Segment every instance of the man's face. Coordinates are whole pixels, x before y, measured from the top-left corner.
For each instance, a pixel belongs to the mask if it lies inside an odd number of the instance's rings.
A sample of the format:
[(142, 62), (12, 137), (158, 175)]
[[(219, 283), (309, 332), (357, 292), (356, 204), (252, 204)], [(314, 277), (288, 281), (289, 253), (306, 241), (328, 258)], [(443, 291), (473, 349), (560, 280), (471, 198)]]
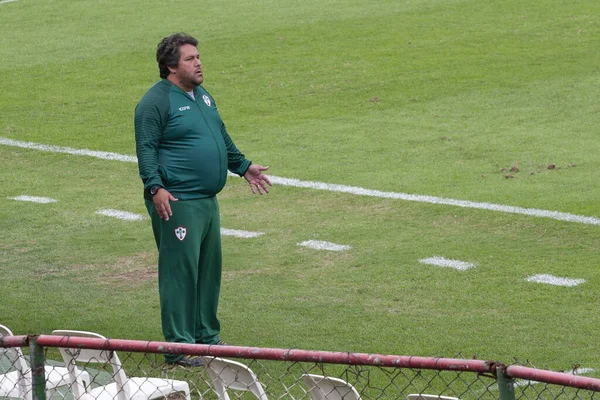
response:
[(175, 74), (176, 78), (181, 85), (188, 90), (191, 90), (203, 82), (202, 68), (198, 51), (196, 47), (190, 44), (185, 44), (180, 47), (180, 56), (178, 66), (170, 71)]

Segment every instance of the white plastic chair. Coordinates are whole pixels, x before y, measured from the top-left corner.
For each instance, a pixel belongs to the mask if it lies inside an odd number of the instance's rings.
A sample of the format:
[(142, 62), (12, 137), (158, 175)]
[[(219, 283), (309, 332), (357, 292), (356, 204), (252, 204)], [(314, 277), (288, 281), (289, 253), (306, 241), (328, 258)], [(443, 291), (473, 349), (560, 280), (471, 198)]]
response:
[[(0, 375), (0, 397), (16, 397), (31, 400), (32, 396), (32, 380), (31, 371), (22, 352), (20, 347), (16, 347), (3, 350), (8, 356), (14, 370)], [(72, 384), (73, 382), (66, 367), (45, 366), (46, 391), (50, 391), (63, 386)], [(89, 385), (90, 381), (90, 377), (88, 373), (80, 370), (75, 370), (76, 374), (85, 386)], [(0, 325), (0, 336), (13, 336), (12, 331), (4, 325)]]
[[(171, 394), (178, 393), (184, 394), (187, 400), (190, 400), (190, 390), (187, 382), (170, 379), (143, 377), (128, 377), (123, 368), (115, 351), (77, 348), (59, 348), (70, 375), (75, 382), (71, 387), (74, 399), (89, 400), (143, 400), (164, 398)], [(75, 368), (76, 362), (107, 364), (112, 365), (114, 382), (107, 385), (94, 388), (86, 388), (78, 376)], [(62, 336), (70, 336), (107, 339), (103, 336), (93, 332), (66, 330), (55, 330), (51, 334)]]
[(357, 390), (349, 383), (341, 379), (325, 376), (310, 374), (303, 374), (302, 378), (311, 396), (315, 400), (361, 400), (360, 396)]
[(439, 395), (425, 394), (410, 394), (407, 396), (407, 400), (460, 400), (459, 398)]
[(216, 393), (217, 393), (219, 400), (230, 400), (227, 389), (251, 392), (258, 400), (268, 400), (265, 392), (257, 377), (249, 367), (241, 363), (231, 360), (214, 357), (204, 356), (202, 358), (205, 366), (210, 376)]

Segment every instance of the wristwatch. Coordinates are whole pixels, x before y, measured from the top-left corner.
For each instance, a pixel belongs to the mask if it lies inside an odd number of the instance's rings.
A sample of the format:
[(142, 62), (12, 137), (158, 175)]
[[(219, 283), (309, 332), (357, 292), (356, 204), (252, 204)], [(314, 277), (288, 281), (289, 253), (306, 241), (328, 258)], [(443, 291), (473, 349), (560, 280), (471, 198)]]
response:
[(157, 195), (155, 194), (159, 191), (158, 190), (162, 188), (162, 187), (158, 185), (155, 185), (151, 187), (149, 192), (152, 196)]

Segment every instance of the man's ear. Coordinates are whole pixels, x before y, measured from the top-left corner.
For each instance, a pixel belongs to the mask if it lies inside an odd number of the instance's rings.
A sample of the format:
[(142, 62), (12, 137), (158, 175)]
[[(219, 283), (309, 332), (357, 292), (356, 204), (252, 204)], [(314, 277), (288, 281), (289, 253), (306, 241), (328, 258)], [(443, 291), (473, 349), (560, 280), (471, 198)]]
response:
[(170, 72), (170, 73), (175, 74), (177, 70), (177, 68), (168, 66), (168, 68)]

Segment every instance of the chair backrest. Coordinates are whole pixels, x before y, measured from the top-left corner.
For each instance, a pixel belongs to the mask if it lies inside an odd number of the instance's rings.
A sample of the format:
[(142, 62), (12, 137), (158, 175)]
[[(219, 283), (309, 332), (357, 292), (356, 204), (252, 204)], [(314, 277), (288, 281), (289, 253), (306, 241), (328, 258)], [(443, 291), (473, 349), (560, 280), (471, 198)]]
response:
[[(29, 368), (25, 360), (25, 358), (20, 347), (15, 347), (11, 348), (7, 348), (6, 354), (11, 358), (11, 362), (13, 363), (14, 368), (24, 374), (29, 370)], [(3, 325), (0, 325), (0, 336), (14, 336), (11, 330), (7, 327)]]
[(257, 377), (249, 367), (241, 363), (232, 360), (206, 356), (202, 358), (213, 383), (214, 388), (218, 396), (219, 400), (229, 400), (227, 389), (246, 391), (251, 392), (254, 396), (260, 400), (268, 400), (265, 392)]
[(311, 396), (315, 400), (360, 400), (360, 396), (357, 390), (349, 383), (341, 379), (325, 376), (310, 374), (303, 374), (302, 378)]
[(407, 400), (461, 400), (455, 397), (427, 394), (410, 394), (407, 396)]
[[(126, 385), (128, 378), (115, 351), (111, 350), (103, 350), (76, 348), (61, 348), (59, 349), (73, 382), (76, 382), (73, 386), (73, 393), (77, 399), (85, 392), (85, 387), (76, 368), (76, 362), (88, 363), (111, 364), (113, 371), (113, 376), (118, 388), (119, 397), (125, 398), (128, 391)], [(54, 330), (51, 334), (59, 336), (70, 336), (92, 338), (106, 339), (105, 337), (95, 332), (68, 330)]]
[[(18, 381), (17, 383), (23, 396), (26, 400), (30, 400), (32, 397), (32, 380), (29, 367), (27, 363), (20, 347), (4, 348), (4, 352), (7, 356), (13, 367), (17, 371), (18, 377)], [(14, 336), (11, 330), (7, 327), (3, 325), (0, 325), (0, 336)]]

